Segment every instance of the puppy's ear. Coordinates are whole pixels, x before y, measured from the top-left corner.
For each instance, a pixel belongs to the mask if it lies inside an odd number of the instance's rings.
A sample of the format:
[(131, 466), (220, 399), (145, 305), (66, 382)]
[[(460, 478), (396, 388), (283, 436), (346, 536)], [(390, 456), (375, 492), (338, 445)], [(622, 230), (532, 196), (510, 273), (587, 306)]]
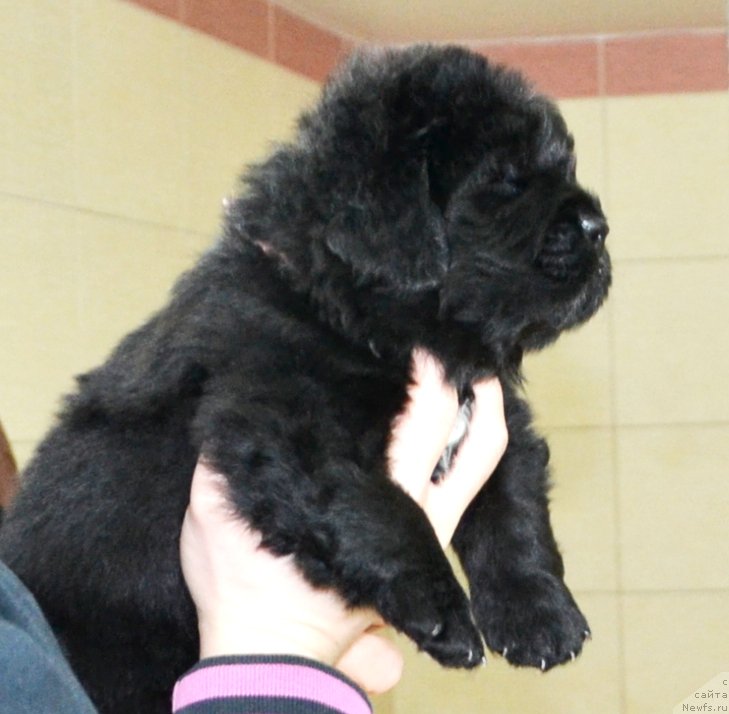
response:
[(414, 162), (411, 168), (401, 166), (392, 172), (390, 179), (360, 187), (357, 193), (334, 217), (327, 229), (326, 245), (339, 259), (350, 266), (356, 276), (381, 280), (391, 286), (408, 291), (428, 289), (438, 284), (447, 270), (448, 262), (448, 250), (445, 237), (445, 223), (441, 212), (432, 200), (430, 194), (427, 161)]

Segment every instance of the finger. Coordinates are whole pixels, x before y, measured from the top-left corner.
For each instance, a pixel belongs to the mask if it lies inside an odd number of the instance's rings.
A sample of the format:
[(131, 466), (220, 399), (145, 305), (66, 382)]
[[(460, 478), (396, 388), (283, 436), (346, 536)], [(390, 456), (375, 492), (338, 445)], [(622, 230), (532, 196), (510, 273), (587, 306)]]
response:
[(226, 504), (226, 495), (227, 483), (225, 477), (216, 471), (201, 458), (197, 462), (192, 478), (190, 496), (190, 504), (193, 510), (200, 513), (205, 513), (218, 510)]
[(200, 544), (213, 542), (217, 544), (211, 557), (222, 556), (226, 547), (242, 558), (244, 553), (254, 554), (258, 549), (263, 536), (237, 514), (228, 496), (228, 484), (225, 477), (200, 459), (197, 464), (193, 473), (190, 498), (183, 522), (183, 535), (193, 536)]
[(403, 668), (403, 657), (394, 644), (380, 635), (366, 632), (352, 644), (336, 664), (337, 668), (356, 683), (369, 694), (381, 694), (393, 688), (400, 680)]
[(412, 498), (422, 505), (431, 475), (447, 443), (458, 409), (458, 400), (456, 390), (445, 382), (442, 367), (435, 359), (423, 350), (414, 350), (413, 355), (413, 385), (409, 391), (409, 399), (404, 412), (398, 418), (393, 428), (391, 444), (388, 454), (391, 476)]
[(508, 439), (503, 407), (503, 393), (498, 379), (494, 377), (475, 384), (473, 388), (475, 396), (468, 435), (458, 451), (453, 467), (448, 475), (437, 484), (428, 484), (424, 508), (442, 545), (448, 546), (462, 514), (496, 468), (505, 450)]

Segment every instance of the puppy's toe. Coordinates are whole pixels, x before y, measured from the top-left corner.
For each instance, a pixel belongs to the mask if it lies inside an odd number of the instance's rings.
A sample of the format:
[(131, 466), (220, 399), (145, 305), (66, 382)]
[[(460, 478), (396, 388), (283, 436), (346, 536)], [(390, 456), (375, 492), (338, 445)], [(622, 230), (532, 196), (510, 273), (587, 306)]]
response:
[(589, 635), (589, 629), (586, 621), (566, 587), (558, 579), (546, 577), (532, 580), (522, 588), (516, 588), (508, 593), (501, 593), (498, 598), (478, 597), (474, 606), (477, 618), (489, 648), (499, 653), (512, 664), (519, 666), (530, 666), (546, 671), (557, 665), (574, 660), (581, 651), (585, 640)]
[(445, 579), (440, 582), (430, 582), (425, 578), (402, 577), (390, 583), (380, 611), (387, 621), (414, 641), (418, 648), (428, 653), (443, 666), (451, 667), (472, 668), (484, 662), (484, 650), (481, 636), (473, 621), (468, 600), (454, 578)]

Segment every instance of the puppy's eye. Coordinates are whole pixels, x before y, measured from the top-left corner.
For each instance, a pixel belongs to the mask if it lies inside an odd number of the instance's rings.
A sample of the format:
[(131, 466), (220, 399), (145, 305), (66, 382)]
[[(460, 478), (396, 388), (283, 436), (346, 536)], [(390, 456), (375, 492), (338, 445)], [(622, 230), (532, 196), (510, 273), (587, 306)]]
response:
[(495, 181), (492, 186), (494, 191), (500, 195), (509, 198), (520, 196), (524, 191), (526, 187), (526, 181), (515, 174), (511, 173), (506, 173)]

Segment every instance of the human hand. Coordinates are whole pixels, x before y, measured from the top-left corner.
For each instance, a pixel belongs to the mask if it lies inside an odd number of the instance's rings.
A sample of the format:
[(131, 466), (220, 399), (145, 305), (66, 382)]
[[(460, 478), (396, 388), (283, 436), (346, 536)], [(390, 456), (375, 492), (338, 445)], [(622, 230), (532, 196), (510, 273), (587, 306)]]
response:
[(391, 476), (425, 511), (443, 548), (448, 546), (463, 513), (497, 466), (508, 444), (508, 434), (504, 415), (503, 394), (499, 380), (495, 376), (473, 384), (474, 399), (468, 433), (448, 474), (435, 484), (430, 478), (448, 442), (459, 407), (457, 391), (445, 382), (442, 367), (432, 356), (418, 349), (413, 355), (413, 387), (410, 391), (410, 402), (394, 424), (389, 455)]
[[(301, 576), (291, 557), (276, 557), (260, 548), (260, 536), (237, 517), (226, 499), (226, 480), (200, 461), (193, 477), (190, 503), (182, 529), (181, 552), (183, 572), (198, 611), (202, 657), (226, 654), (297, 654), (335, 666), (370, 692), (383, 692), (398, 683), (403, 661), (395, 646), (373, 632), (383, 623), (375, 611), (349, 608), (335, 592), (312, 588)], [(448, 544), (462, 513), (495, 467), (507, 443), (501, 392), (497, 379), (487, 380), (474, 386), (476, 396), (470, 431), (450, 473), (439, 484), (432, 484), (429, 478), (449, 437), (458, 406), (456, 391), (444, 384), (439, 364), (421, 351), (413, 354), (413, 383), (407, 408), (394, 426), (389, 455), (393, 479), (421, 505), (433, 524), (441, 544)]]

